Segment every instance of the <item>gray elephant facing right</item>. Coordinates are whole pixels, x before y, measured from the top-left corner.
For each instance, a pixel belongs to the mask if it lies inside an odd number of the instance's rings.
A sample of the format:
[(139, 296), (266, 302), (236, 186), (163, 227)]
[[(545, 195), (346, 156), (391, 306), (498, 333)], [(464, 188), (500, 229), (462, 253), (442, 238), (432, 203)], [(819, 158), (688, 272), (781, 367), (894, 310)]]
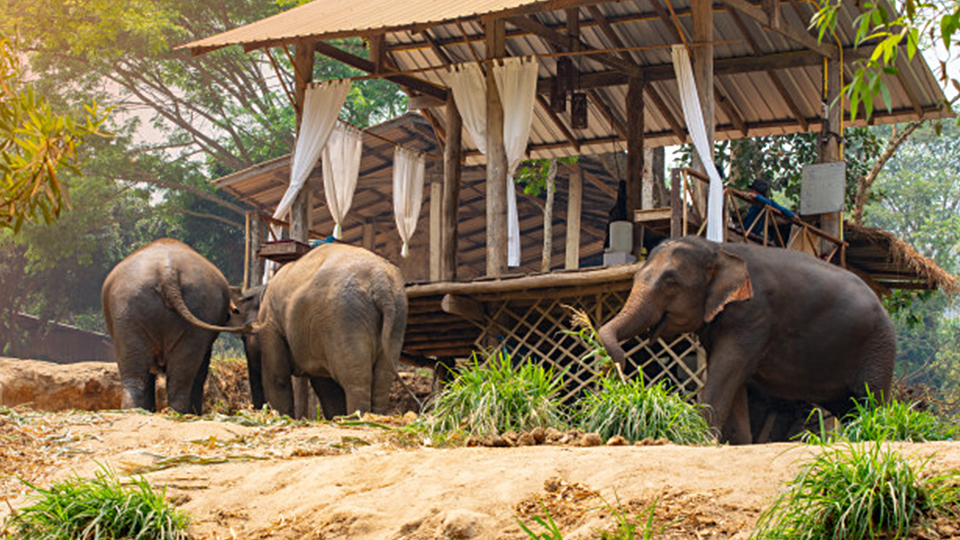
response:
[(263, 389), (266, 400), (279, 413), (293, 415), (292, 375), (309, 377), (327, 418), (354, 412), (386, 412), (406, 329), (408, 305), (403, 281), (398, 269), (389, 262), (365, 249), (341, 244), (325, 244), (312, 250), (296, 262), (284, 265), (271, 280), (263, 297), (258, 319), (261, 326), (257, 339), (260, 348)]

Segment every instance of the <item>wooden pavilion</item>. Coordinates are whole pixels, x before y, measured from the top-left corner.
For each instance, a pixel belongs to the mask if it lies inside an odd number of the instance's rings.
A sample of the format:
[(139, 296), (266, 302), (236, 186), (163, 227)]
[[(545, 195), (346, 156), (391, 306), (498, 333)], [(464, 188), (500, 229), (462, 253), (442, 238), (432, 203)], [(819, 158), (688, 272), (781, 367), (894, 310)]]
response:
[[(710, 140), (810, 131), (820, 132), (820, 161), (841, 161), (843, 122), (850, 117), (839, 91), (865, 49), (855, 49), (850, 28), (861, 7), (854, 3), (841, 4), (836, 35), (821, 44), (806, 28), (814, 7), (797, 0), (487, 0), (436, 1), (432, 0), (315, 0), (296, 9), (183, 46), (198, 54), (235, 44), (250, 50), (278, 47), (292, 51), (297, 111), (312, 77), (314, 54), (321, 54), (400, 85), (437, 134), (435, 174), (439, 180), (429, 192), (439, 200), (431, 283), (408, 286), (412, 309), (405, 349), (433, 356), (464, 356), (479, 346), (500, 345), (519, 355), (542, 356), (565, 367), (576, 366), (582, 350), (573, 337), (558, 333), (568, 315), (562, 304), (579, 306), (599, 325), (618, 311), (629, 289), (634, 269), (628, 266), (576, 271), (580, 257), (570, 257), (566, 272), (529, 276), (506, 275), (506, 161), (502, 133), (503, 111), (491, 70), (486, 69), (487, 155), (483, 157), (463, 134), (462, 119), (443, 76), (447, 66), (473, 61), (485, 66), (508, 56), (537, 56), (539, 63), (538, 96), (526, 155), (534, 158), (626, 152), (627, 215), (641, 217), (651, 180), (644, 180), (644, 149), (689, 141), (669, 49), (681, 43), (689, 49)], [(891, 108), (876, 111), (870, 122), (882, 123), (951, 116), (937, 82), (919, 54), (912, 62), (900, 54), (896, 74), (884, 75), (891, 97)], [(626, 348), (644, 371), (654, 380), (666, 376), (690, 390), (698, 389), (705, 374), (705, 356), (692, 335), (668, 344), (630, 343)], [(843, 265), (855, 260), (839, 214), (823, 214), (797, 224), (799, 245)], [(926, 266), (906, 263), (868, 239), (864, 260), (878, 270), (878, 286), (936, 287), (950, 284)], [(676, 173), (670, 211), (658, 217), (673, 234), (698, 231), (695, 221), (682, 218), (704, 204), (696, 173)], [(484, 205), (483, 236), (484, 278), (470, 282), (457, 281), (472, 245), (460, 232), (468, 205)], [(311, 190), (303, 190), (291, 213), (291, 237), (306, 239), (312, 219)], [(483, 194), (467, 193), (463, 166), (485, 165)], [(370, 45), (367, 59), (337, 48), (336, 38), (361, 37)], [(573, 369), (571, 393), (589, 383), (592, 371)], [(580, 239), (567, 243), (577, 250)]]

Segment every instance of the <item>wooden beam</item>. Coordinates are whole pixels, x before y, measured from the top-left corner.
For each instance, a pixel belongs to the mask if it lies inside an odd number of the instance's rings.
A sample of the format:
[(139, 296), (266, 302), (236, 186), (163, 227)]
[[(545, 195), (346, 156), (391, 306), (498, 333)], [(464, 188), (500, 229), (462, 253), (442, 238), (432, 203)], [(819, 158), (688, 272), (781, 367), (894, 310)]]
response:
[(428, 29), (424, 29), (420, 33), (429, 44), (431, 49), (438, 58), (442, 64), (448, 66), (454, 63), (450, 56), (430, 33)]
[[(503, 136), (504, 114), (495, 79), (493, 69), (488, 69), (485, 74), (486, 82), (487, 120), (487, 165), (486, 169), (487, 211), (487, 247), (486, 276), (501, 276), (507, 267), (507, 214), (506, 191), (507, 167)], [(490, 59), (503, 57), (505, 53), (505, 27), (502, 19), (485, 20), (486, 40), (486, 57)]]
[(432, 181), (430, 185), (429, 233), (429, 277), (431, 281), (439, 281), (441, 278), (442, 224), (442, 211), (443, 183), (439, 181)]
[(650, 83), (647, 93), (651, 100), (654, 106), (666, 120), (674, 134), (681, 143), (686, 142), (687, 138), (687, 133), (685, 128), (681, 125), (660, 95), (657, 89)]
[(611, 126), (612, 130), (616, 132), (622, 139), (626, 139), (627, 135), (625, 124), (623, 120), (618, 116), (606, 102), (598, 90), (592, 89), (586, 92), (589, 98), (594, 104), (599, 112)]
[[(369, 60), (356, 56), (325, 42), (317, 42), (315, 46), (317, 52), (355, 68), (371, 74), (375, 73), (376, 67), (374, 63)], [(432, 96), (442, 100), (446, 100), (447, 90), (432, 83), (409, 75), (398, 74), (394, 75), (387, 75), (383, 77), (409, 90)], [(381, 73), (389, 73), (394, 70), (384, 69)]]
[(469, 297), (460, 295), (450, 294), (445, 294), (441, 301), (441, 308), (444, 312), (457, 315), (467, 320), (481, 322), (485, 320), (486, 314), (483, 304)]
[[(714, 50), (713, 45), (705, 45), (694, 48), (691, 53), (691, 61), (693, 73), (706, 132), (707, 147), (712, 153), (715, 137), (716, 117), (715, 113)], [(712, 8), (712, 0), (691, 0), (693, 36), (694, 42), (707, 43), (712, 42), (714, 34), (714, 20)], [(692, 190), (696, 208), (707, 208), (708, 200), (708, 192), (707, 185), (694, 181)], [(693, 151), (693, 168), (705, 173), (706, 169), (698, 153)], [(743, 132), (742, 126), (738, 128)]]
[(582, 186), (583, 178), (582, 168), (577, 165), (570, 166), (569, 182), (566, 230), (565, 263), (565, 269), (579, 269), (580, 247), (580, 238), (583, 192)]
[(245, 239), (245, 256), (244, 275), (242, 287), (245, 290), (262, 283), (264, 268), (264, 262), (258, 255), (260, 247), (264, 237), (264, 225), (257, 210), (245, 213), (245, 226), (246, 230)]
[(742, 116), (736, 108), (734, 104), (725, 94), (719, 84), (714, 84), (714, 98), (717, 105), (719, 105), (732, 124), (741, 132), (744, 137), (748, 136), (748, 129)]
[[(628, 84), (627, 96), (625, 105), (627, 113), (627, 152), (626, 191), (627, 197), (626, 206), (627, 216), (632, 216), (637, 209), (641, 208), (641, 198), (644, 163), (644, 138), (645, 134), (644, 101), (644, 80), (639, 78), (632, 78)], [(634, 231), (634, 242), (638, 245), (640, 236)]]
[[(564, 51), (572, 51), (576, 50), (589, 51), (597, 50), (578, 39), (574, 39), (549, 28), (537, 20), (531, 17), (511, 17), (506, 20), (513, 25), (528, 31), (538, 36), (548, 43), (561, 48)], [(586, 59), (600, 63), (631, 76), (638, 77), (643, 75), (642, 70), (634, 64), (628, 63), (611, 53), (599, 52), (594, 54), (585, 55)]]
[[(804, 115), (793, 96), (789, 91), (779, 72), (775, 70), (771, 70), (767, 72), (768, 76), (789, 109), (804, 131), (809, 130), (809, 125)], [(762, 49), (750, 33), (739, 12), (727, 4), (726, 10), (746, 42), (752, 51), (754, 55), (758, 57), (763, 55)]]
[(754, 20), (763, 27), (772, 30), (797, 43), (830, 59), (839, 58), (837, 46), (819, 42), (817, 38), (806, 31), (783, 21), (776, 27), (764, 10), (755, 6), (746, 0), (720, 0), (725, 4), (735, 9)]
[(375, 237), (376, 239), (374, 221), (372, 218), (365, 218), (362, 227), (362, 247), (370, 251), (374, 251), (376, 247)]

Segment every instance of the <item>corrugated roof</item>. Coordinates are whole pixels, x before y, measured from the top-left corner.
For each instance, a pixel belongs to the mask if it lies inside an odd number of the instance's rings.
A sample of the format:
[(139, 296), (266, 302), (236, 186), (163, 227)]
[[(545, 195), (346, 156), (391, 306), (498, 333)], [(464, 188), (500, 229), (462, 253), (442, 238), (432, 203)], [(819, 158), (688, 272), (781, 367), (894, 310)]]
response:
[[(365, 36), (383, 32), (390, 62), (400, 71), (441, 68), (448, 62), (466, 62), (485, 55), (482, 29), (476, 16), (491, 13), (523, 16), (561, 34), (567, 22), (564, 8), (578, 6), (582, 43), (596, 49), (615, 48), (610, 32), (625, 46), (646, 48), (619, 54), (620, 58), (638, 66), (647, 75), (644, 128), (647, 146), (675, 145), (685, 141), (685, 127), (673, 78), (669, 46), (680, 42), (674, 21), (661, 18), (667, 0), (580, 1), (554, 0), (535, 2), (516, 0), (397, 0), (315, 0), (310, 3), (256, 23), (185, 45), (197, 52), (232, 44), (242, 44), (248, 48), (348, 36)], [(716, 140), (820, 130), (822, 57), (723, 4), (714, 3), (714, 22), (715, 56)], [(625, 125), (626, 75), (588, 55), (574, 60), (589, 95), (588, 128), (572, 130), (568, 113), (554, 114), (537, 104), (527, 153), (531, 157), (554, 157), (624, 150), (621, 134), (609, 117)], [(898, 75), (884, 75), (892, 100), (890, 110), (879, 106), (870, 122), (885, 123), (951, 116), (939, 85), (920, 54), (913, 61), (901, 60)], [(512, 24), (507, 18), (507, 55), (512, 56), (542, 55), (557, 52), (553, 44)], [(837, 38), (843, 46), (847, 81), (852, 72), (851, 63), (861, 53), (853, 49), (852, 23), (861, 8), (852, 3), (843, 3), (838, 15)], [(783, 0), (781, 10), (784, 23), (804, 29), (814, 9), (805, 3)], [(669, 0), (687, 40), (692, 33), (689, 0)], [(556, 71), (556, 58), (541, 58), (541, 97)], [(444, 69), (416, 73), (411, 76), (445, 88)], [(483, 164), (483, 159), (466, 138), (469, 165)], [(446, 58), (437, 55), (438, 47)]]

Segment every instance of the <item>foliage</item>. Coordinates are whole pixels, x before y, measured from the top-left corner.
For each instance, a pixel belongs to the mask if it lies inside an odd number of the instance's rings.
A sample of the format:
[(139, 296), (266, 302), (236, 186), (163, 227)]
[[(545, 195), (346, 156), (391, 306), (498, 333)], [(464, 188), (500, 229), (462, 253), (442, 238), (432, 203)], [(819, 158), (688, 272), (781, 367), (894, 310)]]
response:
[(110, 470), (103, 468), (91, 479), (71, 478), (45, 489), (28, 484), (37, 497), (36, 502), (14, 514), (9, 523), (19, 538), (40, 540), (107, 539), (179, 540), (189, 538), (186, 528), (189, 520), (187, 516), (168, 505), (165, 500), (165, 489), (155, 492), (143, 477), (131, 478), (132, 485), (126, 485)]
[(520, 165), (514, 176), (515, 183), (522, 187), (525, 194), (537, 197), (547, 189), (546, 183), (551, 162), (554, 161), (558, 164), (576, 164), (579, 158), (577, 155), (553, 159), (533, 159), (525, 161)]
[(523, 360), (515, 366), (508, 354), (499, 351), (480, 361), (475, 354), (470, 363), (460, 370), (455, 380), (446, 386), (428, 406), (428, 428), (435, 434), (458, 433), (467, 436), (485, 437), (504, 433), (508, 431), (524, 431), (539, 427), (551, 427), (561, 428), (564, 424), (562, 410), (558, 395), (563, 383), (562, 377), (552, 369), (547, 369), (529, 359)]
[(83, 105), (85, 112), (79, 116), (56, 113), (46, 98), (36, 92), (34, 86), (25, 82), (25, 71), (18, 48), (6, 38), (0, 28), (0, 229), (11, 228), (17, 233), (25, 221), (35, 221), (41, 218), (47, 224), (59, 216), (69, 202), (67, 191), (58, 173), (63, 168), (79, 174), (78, 148), (88, 136), (104, 135), (100, 128), (107, 116), (98, 109), (96, 101)]
[(761, 515), (751, 538), (760, 539), (795, 540), (834, 538), (861, 540), (877, 538), (905, 538), (911, 526), (926, 518), (942, 514), (959, 515), (960, 489), (956, 483), (960, 478), (956, 472), (939, 476), (926, 475), (925, 468), (929, 460), (914, 464), (888, 445), (881, 442), (847, 443), (834, 448), (827, 447), (810, 462), (802, 466), (801, 471)]
[(599, 433), (604, 440), (619, 434), (631, 442), (649, 438), (656, 439), (664, 438), (678, 444), (709, 444), (713, 441), (710, 428), (702, 414), (702, 406), (689, 403), (677, 393), (668, 389), (663, 381), (645, 387), (642, 376), (624, 382), (619, 377), (609, 376), (601, 380), (599, 390), (588, 394), (578, 401), (574, 424), (585, 431)]
[(838, 441), (858, 442), (873, 441), (902, 441), (917, 442), (950, 440), (957, 435), (958, 427), (950, 426), (931, 412), (917, 409), (915, 405), (896, 400), (890, 400), (881, 404), (876, 397), (868, 391), (866, 401), (854, 399), (854, 409), (841, 419), (841, 428), (839, 432), (828, 433), (821, 429), (820, 435), (805, 433), (803, 438), (805, 442), (820, 444)]
[[(856, 118), (862, 106), (864, 116), (869, 119), (881, 99), (888, 110), (891, 106), (890, 91), (882, 76), (898, 74), (896, 65), (904, 44), (908, 60), (913, 60), (919, 50), (937, 55), (940, 66), (939, 78), (945, 87), (948, 80), (955, 88), (960, 89), (960, 83), (948, 73), (947, 67), (958, 39), (957, 31), (960, 27), (960, 2), (952, 1), (903, 0), (901, 10), (894, 11), (890, 3), (873, 0), (856, 4), (862, 8), (853, 23), (855, 34), (855, 45), (872, 49), (869, 57), (854, 61), (855, 68), (852, 80), (845, 86), (845, 92), (850, 102), (851, 120)], [(836, 42), (838, 14), (844, 0), (825, 0), (815, 3), (817, 10), (810, 25), (816, 27), (820, 41)]]

